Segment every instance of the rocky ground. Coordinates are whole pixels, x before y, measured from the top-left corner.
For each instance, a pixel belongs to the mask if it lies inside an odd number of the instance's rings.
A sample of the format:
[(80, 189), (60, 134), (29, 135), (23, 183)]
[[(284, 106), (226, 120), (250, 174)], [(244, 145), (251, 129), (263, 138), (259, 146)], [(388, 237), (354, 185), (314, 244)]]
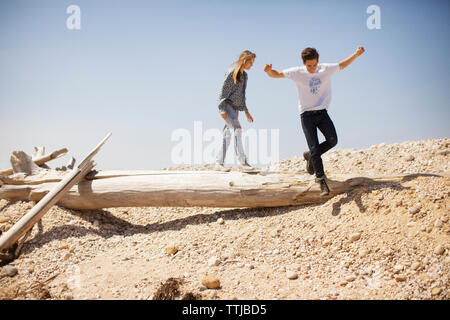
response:
[[(0, 269), (0, 299), (149, 299), (166, 297), (162, 284), (170, 278), (176, 299), (342, 299), (449, 299), (450, 233), (450, 191), (449, 164), (450, 138), (375, 145), (365, 150), (335, 149), (322, 156), (328, 174), (346, 173), (357, 176), (419, 174), (404, 181), (361, 186), (348, 193), (338, 195), (321, 204), (291, 207), (251, 209), (191, 207), (143, 208), (119, 208), (81, 212), (54, 206), (33, 229), (18, 258)], [(0, 230), (5, 231), (33, 206), (33, 202), (0, 200)], [(273, 165), (270, 169), (304, 171), (305, 161), (300, 157), (294, 157)], [(165, 169), (209, 170), (211, 166), (169, 168)]]

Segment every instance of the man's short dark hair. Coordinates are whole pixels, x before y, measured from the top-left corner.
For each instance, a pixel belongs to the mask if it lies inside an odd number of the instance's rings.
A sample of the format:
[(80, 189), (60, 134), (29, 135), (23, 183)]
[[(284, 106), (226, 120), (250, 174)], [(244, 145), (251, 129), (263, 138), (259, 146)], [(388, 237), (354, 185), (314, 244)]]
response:
[(312, 60), (317, 59), (317, 60), (319, 59), (319, 55), (316, 49), (314, 48), (310, 48), (308, 47), (303, 50), (301, 54), (303, 62), (305, 62), (308, 60)]

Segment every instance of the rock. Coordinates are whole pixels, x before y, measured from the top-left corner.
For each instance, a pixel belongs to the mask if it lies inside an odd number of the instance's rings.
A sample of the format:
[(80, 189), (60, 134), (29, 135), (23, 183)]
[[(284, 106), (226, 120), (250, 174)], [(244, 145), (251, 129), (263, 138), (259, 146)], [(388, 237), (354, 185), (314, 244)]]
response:
[(351, 243), (352, 242), (359, 240), (361, 236), (361, 233), (353, 233), (349, 235), (349, 239)]
[(431, 294), (432, 296), (439, 295), (442, 291), (443, 289), (439, 287), (436, 287), (432, 288)]
[(208, 261), (208, 266), (217, 266), (219, 265), (221, 261), (215, 256), (211, 257)]
[(366, 255), (370, 252), (365, 248), (362, 248), (359, 252), (359, 256), (362, 258), (366, 256), (368, 256)]
[(420, 267), (420, 263), (418, 262), (414, 262), (411, 266), (412, 269), (414, 270), (418, 270)]
[(406, 276), (404, 275), (397, 275), (395, 278), (396, 281), (398, 282), (402, 282), (406, 280)]
[(66, 292), (62, 294), (62, 299), (67, 300), (73, 300), (73, 296), (71, 292)]
[(403, 265), (395, 265), (393, 269), (394, 273), (397, 274), (401, 272), (404, 268)]
[(409, 212), (411, 215), (418, 214), (416, 213), (420, 212), (421, 207), (420, 205), (416, 205), (410, 208), (409, 207)]
[(439, 228), (443, 226), (443, 222), (439, 219), (436, 219), (434, 226), (434, 227)]
[(286, 273), (287, 278), (291, 280), (294, 280), (298, 278), (298, 274), (293, 271), (288, 270)]
[(220, 281), (217, 277), (208, 275), (209, 276), (204, 276), (202, 280), (202, 285), (203, 285), (209, 289), (215, 289), (220, 287)]
[(409, 156), (406, 156), (405, 161), (409, 161), (408, 162), (415, 160), (415, 157), (411, 155), (407, 155)]
[(222, 218), (218, 218), (217, 223), (222, 224), (224, 224), (224, 219)]
[(10, 266), (4, 266), (1, 270), (1, 272), (0, 273), (4, 275), (9, 277), (13, 277), (18, 273), (18, 269), (16, 267)]
[(439, 245), (435, 248), (434, 253), (437, 255), (442, 255), (445, 251), (445, 247), (443, 245)]
[(351, 282), (355, 280), (357, 278), (353, 275), (349, 276), (347, 276), (345, 280), (348, 282)]
[(0, 223), (10, 222), (9, 221), (11, 220), (9, 218), (5, 217), (0, 217)]
[(165, 249), (167, 255), (173, 255), (177, 253), (178, 251), (178, 247), (174, 245), (166, 247), (166, 251)]

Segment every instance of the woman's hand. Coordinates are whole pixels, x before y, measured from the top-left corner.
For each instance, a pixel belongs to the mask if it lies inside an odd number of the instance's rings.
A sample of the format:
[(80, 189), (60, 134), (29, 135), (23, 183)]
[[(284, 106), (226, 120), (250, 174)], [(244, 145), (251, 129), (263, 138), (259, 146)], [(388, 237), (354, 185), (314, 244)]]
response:
[(245, 113), (248, 121), (251, 122), (253, 122), (254, 121), (252, 117), (248, 111), (245, 112)]
[(219, 113), (221, 114), (222, 117), (226, 122), (227, 118), (227, 114), (228, 113), (224, 112)]

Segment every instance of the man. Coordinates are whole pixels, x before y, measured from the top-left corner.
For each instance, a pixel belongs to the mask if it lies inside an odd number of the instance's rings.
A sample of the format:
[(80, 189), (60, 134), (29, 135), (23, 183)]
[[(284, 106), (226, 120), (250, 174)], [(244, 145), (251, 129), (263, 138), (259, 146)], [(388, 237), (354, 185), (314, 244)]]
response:
[[(337, 143), (337, 135), (334, 125), (327, 112), (331, 99), (331, 76), (339, 70), (346, 68), (350, 64), (366, 50), (361, 46), (357, 48), (354, 54), (338, 63), (330, 64), (319, 64), (319, 55), (316, 49), (312, 48), (307, 48), (302, 51), (301, 55), (304, 67), (295, 67), (280, 71), (272, 70), (272, 64), (266, 64), (264, 70), (271, 78), (287, 78), (293, 80), (296, 84), (298, 96), (302, 127), (309, 149), (303, 155), (307, 163), (306, 168), (309, 174), (316, 174), (316, 181), (320, 183), (321, 192), (321, 196), (325, 196), (329, 194), (329, 190), (326, 180), (321, 155), (334, 147)], [(317, 129), (321, 131), (325, 138), (325, 141), (319, 144)]]

